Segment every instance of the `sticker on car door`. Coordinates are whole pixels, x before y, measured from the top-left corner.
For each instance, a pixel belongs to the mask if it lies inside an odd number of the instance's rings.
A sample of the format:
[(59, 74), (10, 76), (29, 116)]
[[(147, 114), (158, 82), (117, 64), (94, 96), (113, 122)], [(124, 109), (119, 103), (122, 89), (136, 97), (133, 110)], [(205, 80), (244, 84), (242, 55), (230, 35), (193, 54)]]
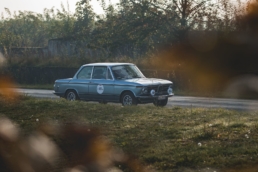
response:
[(98, 94), (102, 94), (104, 91), (104, 86), (100, 84), (100, 85), (97, 86), (97, 90)]

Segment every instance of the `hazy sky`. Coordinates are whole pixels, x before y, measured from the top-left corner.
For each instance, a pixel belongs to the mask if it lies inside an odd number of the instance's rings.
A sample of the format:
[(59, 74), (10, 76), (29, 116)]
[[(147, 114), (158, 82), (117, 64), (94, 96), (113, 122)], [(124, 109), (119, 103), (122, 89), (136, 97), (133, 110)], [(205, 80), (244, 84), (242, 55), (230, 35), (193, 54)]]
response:
[[(44, 7), (49, 9), (53, 7), (55, 7), (55, 9), (60, 9), (61, 7), (61, 3), (62, 1), (64, 5), (67, 10), (67, 2), (68, 2), (71, 13), (75, 11), (75, 3), (81, 0), (0, 0), (0, 15), (3, 11), (5, 15), (5, 10), (3, 9), (8, 8), (13, 14), (13, 11), (31, 11), (43, 14)], [(99, 14), (103, 13), (102, 9), (99, 4), (100, 4), (100, 0), (91, 0), (91, 4), (93, 5), (94, 11), (98, 14)], [(112, 4), (119, 2), (119, 0), (111, 0)], [(106, 0), (108, 4), (109, 1), (110, 0)]]

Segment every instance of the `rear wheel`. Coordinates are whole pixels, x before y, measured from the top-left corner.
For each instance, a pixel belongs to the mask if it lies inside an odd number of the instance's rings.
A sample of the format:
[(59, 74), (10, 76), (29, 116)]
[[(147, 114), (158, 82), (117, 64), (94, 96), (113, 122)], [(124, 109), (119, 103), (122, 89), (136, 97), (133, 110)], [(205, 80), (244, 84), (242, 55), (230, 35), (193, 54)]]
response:
[(153, 104), (156, 106), (163, 107), (167, 105), (168, 99), (167, 97), (166, 99), (162, 100), (154, 100)]
[(68, 90), (66, 93), (66, 94), (65, 98), (69, 101), (72, 101), (79, 100), (79, 98), (76, 92), (77, 91), (72, 90)]
[(122, 105), (125, 106), (137, 105), (137, 101), (134, 95), (130, 92), (126, 92), (122, 94), (121, 101)]

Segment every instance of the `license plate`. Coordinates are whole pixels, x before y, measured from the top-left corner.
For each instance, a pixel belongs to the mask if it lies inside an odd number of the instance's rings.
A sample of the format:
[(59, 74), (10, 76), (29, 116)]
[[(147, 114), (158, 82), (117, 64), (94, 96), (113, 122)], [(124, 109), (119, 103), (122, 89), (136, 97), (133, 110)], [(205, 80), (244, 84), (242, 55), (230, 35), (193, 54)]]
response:
[(158, 100), (162, 100), (166, 99), (166, 96), (158, 96)]

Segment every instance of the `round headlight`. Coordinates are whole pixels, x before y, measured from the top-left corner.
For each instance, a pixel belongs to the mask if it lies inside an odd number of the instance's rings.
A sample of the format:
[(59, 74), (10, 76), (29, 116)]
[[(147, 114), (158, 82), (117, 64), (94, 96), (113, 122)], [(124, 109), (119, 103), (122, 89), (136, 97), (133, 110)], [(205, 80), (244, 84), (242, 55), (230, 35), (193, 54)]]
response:
[(145, 86), (143, 89), (142, 87), (141, 94), (147, 94), (148, 92), (148, 90)]
[(173, 93), (173, 90), (170, 86), (167, 91), (167, 92), (169, 95)]
[(150, 93), (153, 97), (155, 94), (155, 90), (153, 88), (150, 92)]

